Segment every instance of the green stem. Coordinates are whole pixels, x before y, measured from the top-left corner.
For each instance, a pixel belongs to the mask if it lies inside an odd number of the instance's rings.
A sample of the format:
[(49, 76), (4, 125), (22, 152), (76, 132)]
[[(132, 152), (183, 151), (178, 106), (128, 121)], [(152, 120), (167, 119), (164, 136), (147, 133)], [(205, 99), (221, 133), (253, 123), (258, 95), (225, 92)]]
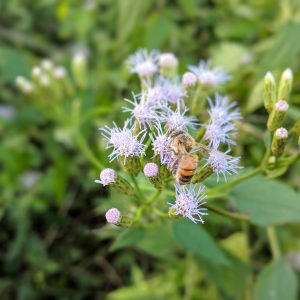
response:
[(137, 181), (134, 175), (132, 174), (130, 174), (131, 179), (133, 183), (137, 194), (139, 195), (140, 199), (144, 201), (145, 199), (143, 195), (143, 194), (140, 189)]
[(218, 187), (213, 189), (214, 192), (218, 192), (230, 189), (231, 188), (243, 181), (261, 172), (262, 171), (261, 167), (259, 167), (249, 172), (237, 177), (234, 179)]
[(221, 215), (232, 218), (245, 221), (250, 221), (250, 217), (248, 215), (235, 212), (231, 212), (227, 211), (215, 206), (208, 204), (206, 204), (202, 206), (205, 207), (209, 209), (209, 210)]
[(273, 258), (275, 260), (279, 258), (280, 258), (281, 254), (280, 248), (276, 232), (275, 227), (270, 225), (270, 226), (267, 227), (267, 234), (269, 241), (270, 246)]
[(87, 144), (85, 139), (82, 135), (78, 133), (75, 137), (78, 146), (82, 152), (93, 165), (98, 169), (103, 169), (104, 167), (103, 165), (95, 155), (90, 149)]

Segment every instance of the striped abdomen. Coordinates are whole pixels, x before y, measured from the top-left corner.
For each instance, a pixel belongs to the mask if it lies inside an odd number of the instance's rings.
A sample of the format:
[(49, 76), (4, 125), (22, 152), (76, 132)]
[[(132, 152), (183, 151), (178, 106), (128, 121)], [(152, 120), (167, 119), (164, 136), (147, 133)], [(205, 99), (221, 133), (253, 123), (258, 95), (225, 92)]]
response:
[(186, 184), (190, 182), (197, 168), (198, 162), (198, 157), (195, 155), (189, 154), (188, 154), (181, 156), (181, 157), (178, 162), (178, 166), (176, 176), (176, 180), (181, 184)]

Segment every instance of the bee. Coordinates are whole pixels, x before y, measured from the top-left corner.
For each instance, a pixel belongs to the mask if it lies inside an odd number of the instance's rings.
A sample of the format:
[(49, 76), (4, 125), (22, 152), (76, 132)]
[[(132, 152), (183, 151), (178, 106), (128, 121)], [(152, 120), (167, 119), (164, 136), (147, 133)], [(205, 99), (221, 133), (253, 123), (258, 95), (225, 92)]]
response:
[(197, 168), (198, 164), (198, 156), (194, 154), (190, 153), (193, 149), (197, 147), (198, 145), (194, 139), (187, 132), (183, 130), (176, 130), (170, 133), (170, 148), (172, 152), (173, 159), (174, 159), (171, 167), (176, 173), (175, 177), (177, 182), (182, 185), (190, 182)]

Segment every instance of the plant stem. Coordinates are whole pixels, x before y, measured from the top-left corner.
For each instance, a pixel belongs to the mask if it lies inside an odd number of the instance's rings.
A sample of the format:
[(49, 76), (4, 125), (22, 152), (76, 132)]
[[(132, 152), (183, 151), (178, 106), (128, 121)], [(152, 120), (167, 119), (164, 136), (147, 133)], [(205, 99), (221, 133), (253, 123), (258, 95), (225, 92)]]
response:
[(227, 183), (224, 184), (218, 187), (213, 189), (214, 193), (216, 191), (218, 192), (230, 189), (231, 188), (243, 181), (261, 172), (262, 171), (261, 167), (257, 167), (257, 168), (247, 173), (235, 178)]
[(91, 163), (98, 169), (103, 169), (104, 167), (103, 165), (95, 155), (90, 149), (87, 144), (85, 139), (84, 138), (81, 134), (77, 133), (75, 137), (78, 146), (82, 152)]
[(223, 209), (209, 204), (206, 204), (202, 206), (205, 207), (209, 209), (209, 210), (221, 215), (228, 217), (245, 221), (250, 221), (250, 217), (248, 215), (235, 212), (232, 212), (224, 210)]
[(143, 194), (140, 189), (137, 181), (136, 180), (135, 176), (131, 174), (130, 176), (135, 188), (136, 192), (139, 196), (141, 200), (145, 201), (145, 199), (143, 195)]
[(275, 260), (279, 258), (280, 258), (281, 254), (280, 248), (276, 232), (275, 227), (270, 225), (270, 226), (267, 227), (267, 234), (269, 241), (270, 246), (273, 258)]

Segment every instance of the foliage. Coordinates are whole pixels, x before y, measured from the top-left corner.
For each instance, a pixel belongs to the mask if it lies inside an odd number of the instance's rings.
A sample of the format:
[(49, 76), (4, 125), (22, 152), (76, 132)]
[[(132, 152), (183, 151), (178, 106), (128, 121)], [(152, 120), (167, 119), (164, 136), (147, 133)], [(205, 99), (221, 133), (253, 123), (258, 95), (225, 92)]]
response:
[[(262, 163), (266, 148), (270, 147), (271, 135), (265, 134), (268, 115), (263, 106), (263, 76), (270, 70), (278, 80), (282, 70), (291, 66), (294, 72), (294, 84), (284, 125), (294, 134), (289, 152), (294, 154), (298, 153), (295, 131), (291, 129), (300, 116), (299, 104), (300, 4), (296, 0), (280, 1), (223, 1), (189, 0), (168, 1), (98, 0), (91, 1), (53, 0), (28, 1), (13, 0), (1, 2), (0, 49), (0, 127), (1, 139), (0, 152), (1, 226), (0, 241), (2, 246), (0, 287), (1, 299), (211, 299), (297, 299), (299, 270), (299, 223), (300, 163), (290, 160), (288, 168), (277, 166), (275, 170), (265, 169), (262, 175), (255, 175), (252, 171)], [(234, 176), (228, 187), (208, 196), (207, 203), (213, 207), (205, 224), (194, 224), (186, 220), (151, 219), (135, 227), (125, 229), (105, 224), (104, 212), (112, 206), (125, 211), (130, 205), (130, 199), (112, 189), (101, 188), (93, 182), (104, 165), (108, 165), (107, 153), (96, 129), (114, 121), (121, 125), (125, 117), (120, 114), (122, 103), (121, 99), (130, 97), (130, 90), (138, 92), (139, 82), (129, 75), (123, 62), (137, 47), (156, 48), (175, 53), (180, 59), (179, 69), (183, 74), (187, 64), (196, 64), (200, 58), (211, 58), (214, 63), (223, 66), (234, 78), (221, 92), (228, 94), (231, 99), (237, 99), (244, 118), (239, 129), (239, 138), (235, 153), (241, 157), (245, 169), (238, 178)], [(31, 69), (47, 58), (65, 67), (73, 90), (68, 97), (40, 97), (33, 99), (16, 88), (15, 80), (17, 76), (31, 77)], [(78, 51), (87, 55), (86, 82), (81, 86), (72, 69), (73, 56)], [(137, 176), (142, 188), (148, 188), (149, 194), (155, 191), (141, 174)], [(173, 200), (173, 194), (165, 192), (162, 207)], [(204, 183), (210, 188), (214, 188), (216, 182), (210, 178)], [(116, 162), (111, 167), (118, 169)]]

